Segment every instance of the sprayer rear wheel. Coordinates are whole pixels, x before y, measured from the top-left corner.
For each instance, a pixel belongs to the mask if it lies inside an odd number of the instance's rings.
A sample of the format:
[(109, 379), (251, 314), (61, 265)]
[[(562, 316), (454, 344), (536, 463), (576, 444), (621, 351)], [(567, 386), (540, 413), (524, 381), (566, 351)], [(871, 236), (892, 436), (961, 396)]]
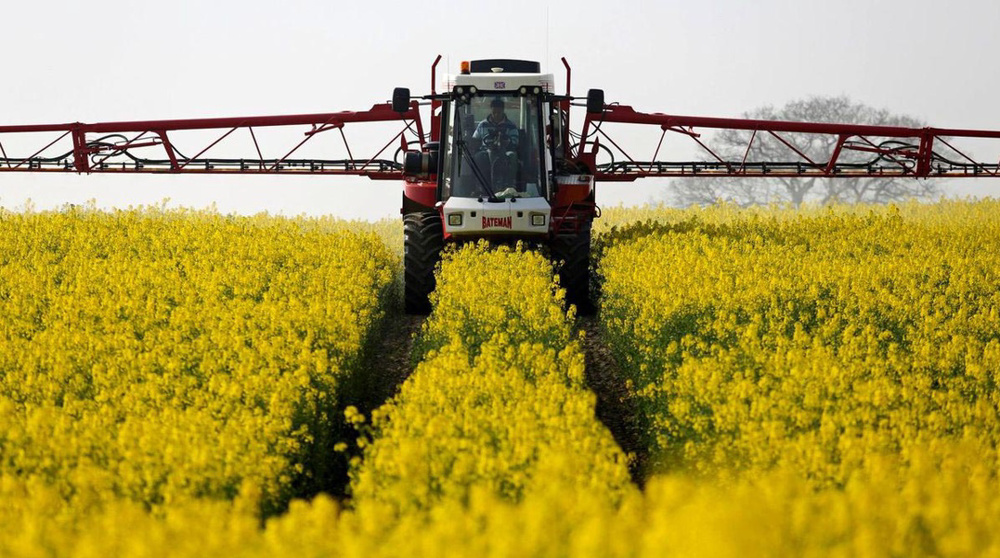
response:
[(594, 308), (590, 295), (590, 261), (591, 239), (591, 222), (585, 222), (575, 234), (565, 234), (559, 235), (552, 241), (551, 248), (552, 257), (558, 267), (560, 284), (566, 291), (566, 302), (576, 306), (578, 314), (585, 315), (593, 313)]

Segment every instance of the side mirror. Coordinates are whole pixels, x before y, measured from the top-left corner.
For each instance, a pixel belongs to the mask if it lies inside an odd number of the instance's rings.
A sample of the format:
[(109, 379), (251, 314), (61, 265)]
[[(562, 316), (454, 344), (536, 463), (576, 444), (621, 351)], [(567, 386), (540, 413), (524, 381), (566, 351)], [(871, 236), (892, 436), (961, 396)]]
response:
[(604, 110), (604, 92), (600, 89), (589, 89), (587, 97), (587, 113), (602, 113)]
[(401, 113), (408, 111), (410, 107), (410, 90), (407, 88), (402, 88), (398, 87), (393, 89), (392, 104), (392, 110)]

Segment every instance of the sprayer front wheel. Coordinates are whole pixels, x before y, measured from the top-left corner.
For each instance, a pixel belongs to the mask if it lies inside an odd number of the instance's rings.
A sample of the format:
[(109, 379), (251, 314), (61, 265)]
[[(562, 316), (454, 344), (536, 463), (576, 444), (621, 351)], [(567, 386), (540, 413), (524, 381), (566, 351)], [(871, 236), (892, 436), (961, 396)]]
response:
[(436, 212), (410, 213), (404, 216), (404, 304), (406, 313), (426, 315), (431, 311), (429, 296), (435, 287), (434, 269), (440, 259), (443, 246), (443, 230), (440, 215)]

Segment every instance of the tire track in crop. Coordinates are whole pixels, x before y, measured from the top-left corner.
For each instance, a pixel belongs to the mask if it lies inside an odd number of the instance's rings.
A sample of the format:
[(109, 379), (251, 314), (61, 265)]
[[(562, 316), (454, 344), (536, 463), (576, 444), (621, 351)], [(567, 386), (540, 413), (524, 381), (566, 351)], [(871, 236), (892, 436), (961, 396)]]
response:
[(365, 395), (356, 405), (360, 411), (367, 416), (391, 398), (395, 394), (399, 387), (414, 371), (416, 363), (412, 353), (415, 338), (427, 316), (404, 314), (400, 312), (387, 316), (378, 340), (374, 345), (366, 367), (366, 384)]
[(598, 418), (610, 431), (621, 448), (630, 458), (629, 471), (633, 481), (641, 488), (645, 481), (645, 469), (648, 458), (648, 450), (642, 442), (642, 430), (638, 418), (638, 411), (627, 389), (624, 377), (611, 350), (603, 340), (597, 315), (590, 315), (577, 318), (577, 327), (584, 332), (584, 345), (586, 361), (586, 381), (597, 397), (596, 413)]
[[(345, 384), (338, 405), (330, 411), (340, 418), (336, 439), (353, 440), (358, 434), (354, 427), (343, 421), (345, 408), (354, 406), (361, 414), (368, 416), (395, 395), (399, 387), (413, 372), (417, 362), (412, 358), (413, 343), (426, 317), (403, 314), (401, 304), (394, 304), (370, 338), (360, 364)], [(361, 453), (358, 447), (350, 443), (346, 452), (340, 452), (327, 456), (327, 470), (310, 471), (312, 480), (298, 490), (296, 496), (308, 499), (322, 491), (342, 501), (347, 498), (347, 489), (349, 482), (349, 462), (352, 457), (360, 457)]]

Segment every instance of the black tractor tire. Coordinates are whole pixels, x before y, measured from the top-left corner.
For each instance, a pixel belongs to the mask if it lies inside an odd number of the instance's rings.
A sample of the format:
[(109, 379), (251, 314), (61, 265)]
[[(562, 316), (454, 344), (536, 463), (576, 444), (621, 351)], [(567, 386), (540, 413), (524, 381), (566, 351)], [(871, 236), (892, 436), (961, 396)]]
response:
[(550, 247), (551, 257), (558, 270), (560, 285), (566, 290), (566, 303), (576, 306), (578, 315), (590, 315), (594, 313), (595, 307), (591, 299), (590, 276), (591, 222), (585, 222), (576, 234), (565, 234), (557, 235), (553, 240)]
[(435, 287), (434, 272), (443, 248), (443, 229), (440, 214), (436, 212), (407, 213), (404, 217), (404, 305), (406, 314), (428, 315), (431, 310), (429, 296)]

